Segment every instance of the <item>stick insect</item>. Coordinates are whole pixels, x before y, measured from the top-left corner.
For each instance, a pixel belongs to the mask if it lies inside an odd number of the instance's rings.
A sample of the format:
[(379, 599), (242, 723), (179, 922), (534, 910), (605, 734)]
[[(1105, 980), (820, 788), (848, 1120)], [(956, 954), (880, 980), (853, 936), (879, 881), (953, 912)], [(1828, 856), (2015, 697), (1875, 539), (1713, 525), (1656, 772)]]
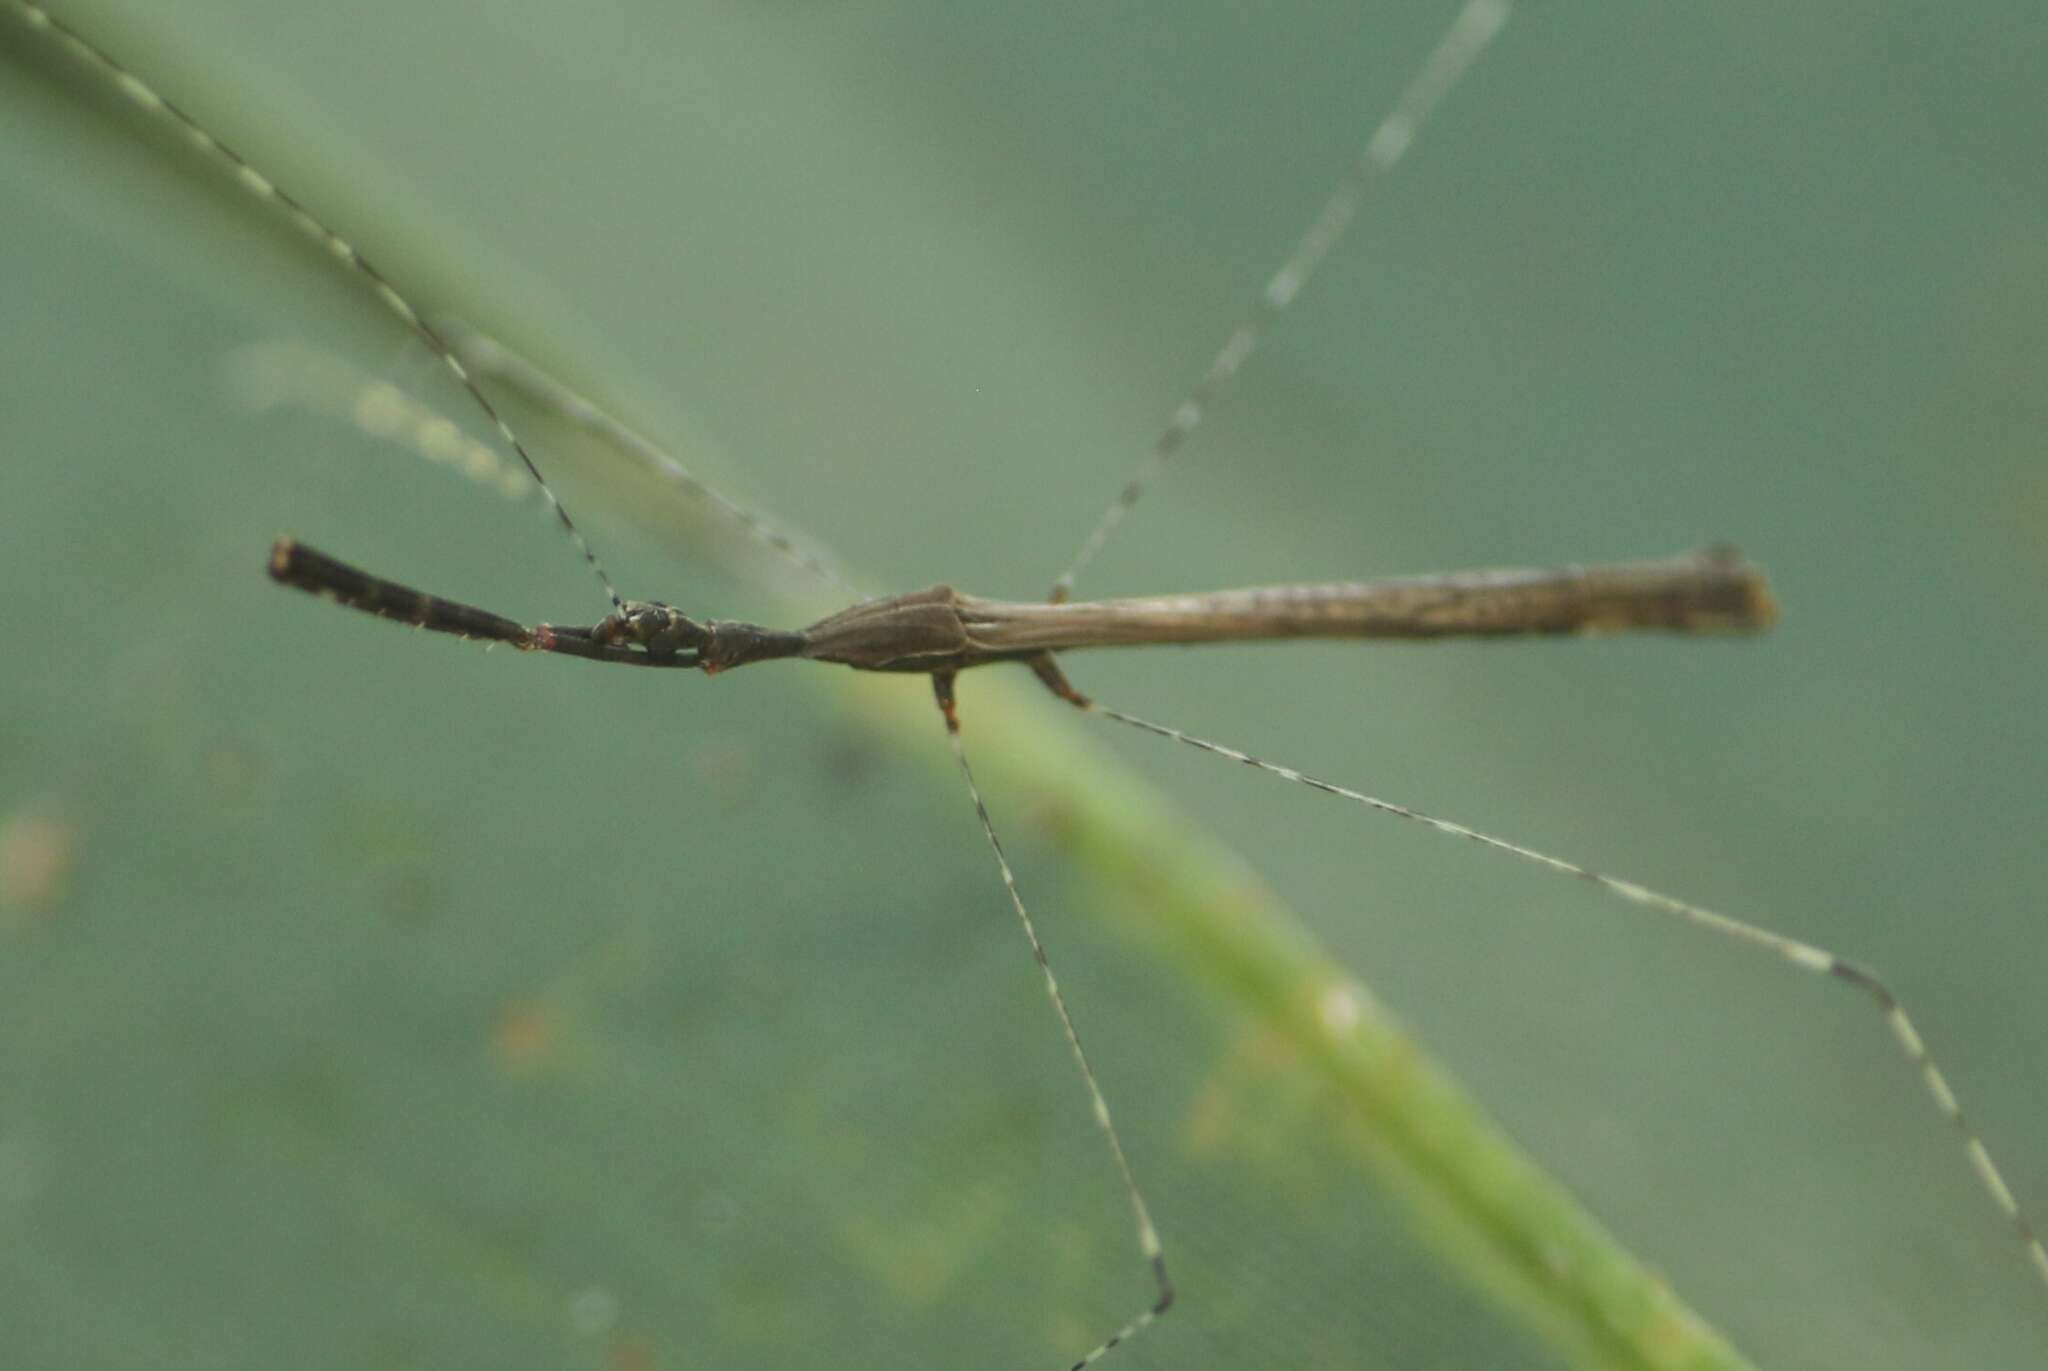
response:
[[(1690, 671), (1702, 669), (1692, 666), (1689, 662), (1684, 670)], [(1119, 695), (1128, 695), (1129, 692), (1127, 688), (1119, 691)], [(1625, 869), (1627, 869), (1627, 863), (1619, 863)], [(1102, 693), (1106, 694), (1109, 692), (1105, 691)], [(1027, 876), (1027, 883), (1029, 878)]]

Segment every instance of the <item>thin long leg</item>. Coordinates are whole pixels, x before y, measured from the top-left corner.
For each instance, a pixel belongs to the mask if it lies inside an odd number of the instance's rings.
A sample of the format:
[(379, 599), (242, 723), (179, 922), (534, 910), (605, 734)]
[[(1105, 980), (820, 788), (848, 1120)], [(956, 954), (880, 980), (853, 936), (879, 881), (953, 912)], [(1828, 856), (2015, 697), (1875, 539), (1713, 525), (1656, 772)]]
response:
[[(225, 368), (233, 396), (254, 411), (284, 406), (342, 420), (379, 441), (405, 446), (430, 462), (449, 467), (508, 498), (523, 498), (537, 489), (529, 474), (502, 457), (498, 448), (461, 430), (434, 407), (387, 381), (372, 378), (325, 350), (297, 343), (265, 342), (235, 348)], [(578, 427), (600, 443), (634, 461), (680, 497), (708, 509), (790, 565), (858, 600), (874, 596), (856, 585), (810, 540), (799, 540), (698, 477), (657, 443), (635, 430), (504, 344), (456, 324), (442, 323), (443, 333), (473, 374), (522, 392), (531, 403)]]
[(1093, 1115), (1106, 1140), (1133, 1215), (1140, 1248), (1149, 1265), (1157, 1291), (1155, 1301), (1072, 1364), (1070, 1371), (1081, 1371), (1152, 1324), (1171, 1307), (1175, 1294), (1166, 1266), (1161, 1241), (1110, 1112), (1109, 1106), (1087, 1057), (1033, 921), (1025, 905), (971, 769), (961, 740), (952, 673), (932, 675), (935, 694), (946, 724), (949, 741), (975, 808), (977, 817), (995, 859), (1006, 892), (1040, 970), (1046, 990), (1090, 1099)]
[(629, 456), (689, 498), (705, 506), (792, 565), (824, 583), (863, 599), (872, 594), (856, 585), (828, 558), (799, 542), (756, 511), (727, 496), (690, 471), (670, 453), (528, 359), (483, 333), (451, 325), (447, 332), (459, 354), (476, 374), (490, 376), (525, 393), (531, 400)]
[(1676, 918), (1717, 935), (1773, 954), (1801, 970), (1840, 981), (1865, 994), (1878, 1009), (1906, 1061), (1919, 1076), (1937, 1110), (1960, 1139), (1969, 1164), (2044, 1285), (2048, 1285), (2048, 1251), (2042, 1241), (1896, 994), (1874, 971), (1828, 951), (1643, 886), (1413, 808), (1350, 789), (1187, 732), (1105, 707), (1074, 690), (1049, 656), (1028, 663), (1054, 693), (1083, 710), (1385, 814), (1413, 822), (1595, 886), (1631, 904)]
[(1205, 413), (1347, 227), (1373, 188), (1401, 159), (1432, 112), (1487, 47), (1509, 17), (1512, 0), (1468, 0), (1424, 64), (1376, 128), (1363, 152), (1348, 166), (1319, 213), (1265, 287), (1251, 314), (1233, 331), (1198, 382), (1172, 414), (1147, 455), (1112, 500), (1053, 586), (1049, 597), (1055, 604), (1067, 600), (1077, 579), (1204, 417)]
[(196, 151), (228, 173), (254, 199), (278, 206), (296, 227), (369, 286), (386, 309), (423, 342), (469, 396), (540, 487), (560, 525), (600, 583), (615, 612), (624, 612), (624, 603), (587, 539), (547, 482), (531, 454), (443, 336), (377, 266), (311, 210), (121, 62), (29, 0), (0, 0), (32, 30), (51, 34), (79, 60), (103, 73), (135, 106), (177, 128)]

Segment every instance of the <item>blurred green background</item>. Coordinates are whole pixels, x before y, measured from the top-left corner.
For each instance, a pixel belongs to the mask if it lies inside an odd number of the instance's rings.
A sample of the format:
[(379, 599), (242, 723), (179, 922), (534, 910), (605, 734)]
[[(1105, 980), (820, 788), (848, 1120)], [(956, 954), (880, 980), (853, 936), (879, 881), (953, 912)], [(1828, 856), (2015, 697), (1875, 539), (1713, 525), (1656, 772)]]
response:
[[(534, 501), (508, 501), (315, 414), (246, 412), (222, 385), (234, 349), (277, 339), (326, 349), (460, 418), (463, 402), (352, 280), (105, 99), (73, 102), (11, 14), (0, 33), (6, 667), (0, 679), (0, 1337), (9, 1367), (1057, 1366), (1148, 1296), (1113, 1181), (933, 721), (927, 736), (874, 731), (868, 701), (925, 686), (771, 667), (716, 682), (490, 655), (310, 605), (259, 575), (276, 533), (526, 618), (590, 619), (603, 603)], [(1898, 3), (1538, 6), (1519, 16), (1086, 583), (1100, 594), (1661, 553), (1729, 538), (1772, 569), (1787, 618), (1767, 642), (1259, 649), (1076, 658), (1071, 675), (1100, 698), (1762, 921), (1883, 968), (1914, 1012), (2025, 1202), (2048, 1209), (2041, 610), (2048, 569), (2047, 20), (2037, 6)], [(829, 541), (878, 590), (951, 580), (984, 595), (1040, 594), (1456, 7), (1278, 4), (299, 6), (80, 2), (64, 9), (441, 308), (521, 341), (751, 500)], [(2035, 1366), (2048, 1304), (1864, 1002), (1556, 880), (1100, 724), (1083, 741), (1164, 786), (1190, 824), (1220, 833), (1592, 1209), (1763, 1366)], [(1058, 797), (988, 788), (1176, 1262), (1184, 1306), (1113, 1366), (1555, 1366), (1410, 1238), (1296, 1059), (1167, 935), (1072, 871)], [(625, 588), (727, 616), (792, 611), (649, 529), (675, 524), (563, 452), (559, 485)], [(966, 677), (968, 740), (1086, 722)]]

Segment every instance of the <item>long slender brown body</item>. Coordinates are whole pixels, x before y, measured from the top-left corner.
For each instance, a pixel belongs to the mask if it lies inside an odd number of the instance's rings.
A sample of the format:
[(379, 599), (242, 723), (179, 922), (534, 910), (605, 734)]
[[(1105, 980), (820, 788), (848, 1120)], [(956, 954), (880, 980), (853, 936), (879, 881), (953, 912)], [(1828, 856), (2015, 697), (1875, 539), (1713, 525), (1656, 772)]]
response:
[(1237, 642), (1289, 638), (1434, 639), (1660, 630), (1689, 633), (1759, 631), (1773, 623), (1777, 609), (1762, 574), (1726, 547), (1666, 559), (1540, 569), (1490, 569), (1359, 582), (1295, 585), (1063, 604), (992, 601), (943, 586), (856, 605), (804, 629), (800, 656), (868, 670), (934, 672), (1086, 648)]
[(943, 586), (860, 603), (798, 631), (775, 630), (740, 621), (694, 620), (667, 605), (640, 601), (588, 628), (525, 624), (374, 576), (290, 540), (279, 540), (269, 559), (272, 578), (363, 611), (441, 632), (604, 661), (721, 671), (763, 660), (801, 657), (865, 670), (946, 675), (999, 660), (1049, 664), (1051, 654), (1087, 648), (1235, 642), (1291, 638), (1371, 638), (1407, 640), (1658, 630), (1689, 633), (1760, 631), (1775, 621), (1776, 607), (1763, 575), (1731, 549), (1720, 548), (1659, 560), (1539, 569), (1506, 569), (1064, 604), (992, 601)]

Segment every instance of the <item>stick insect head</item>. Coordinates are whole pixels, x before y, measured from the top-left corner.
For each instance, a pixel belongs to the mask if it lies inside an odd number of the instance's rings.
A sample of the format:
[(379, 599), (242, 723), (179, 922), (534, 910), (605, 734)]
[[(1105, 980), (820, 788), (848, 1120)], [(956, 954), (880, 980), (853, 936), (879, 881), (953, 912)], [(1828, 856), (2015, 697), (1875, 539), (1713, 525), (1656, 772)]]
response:
[[(626, 601), (620, 611), (606, 617), (589, 631), (590, 638), (611, 646), (640, 646), (654, 663), (665, 665), (705, 665), (704, 658), (715, 637), (710, 627), (693, 620), (667, 603), (651, 601)], [(706, 670), (719, 669), (707, 665)]]
[(743, 621), (695, 620), (663, 602), (627, 601), (621, 611), (608, 616), (586, 632), (593, 641), (608, 648), (642, 648), (650, 665), (699, 668), (709, 675), (754, 662), (801, 655), (807, 643), (804, 634), (771, 629)]

